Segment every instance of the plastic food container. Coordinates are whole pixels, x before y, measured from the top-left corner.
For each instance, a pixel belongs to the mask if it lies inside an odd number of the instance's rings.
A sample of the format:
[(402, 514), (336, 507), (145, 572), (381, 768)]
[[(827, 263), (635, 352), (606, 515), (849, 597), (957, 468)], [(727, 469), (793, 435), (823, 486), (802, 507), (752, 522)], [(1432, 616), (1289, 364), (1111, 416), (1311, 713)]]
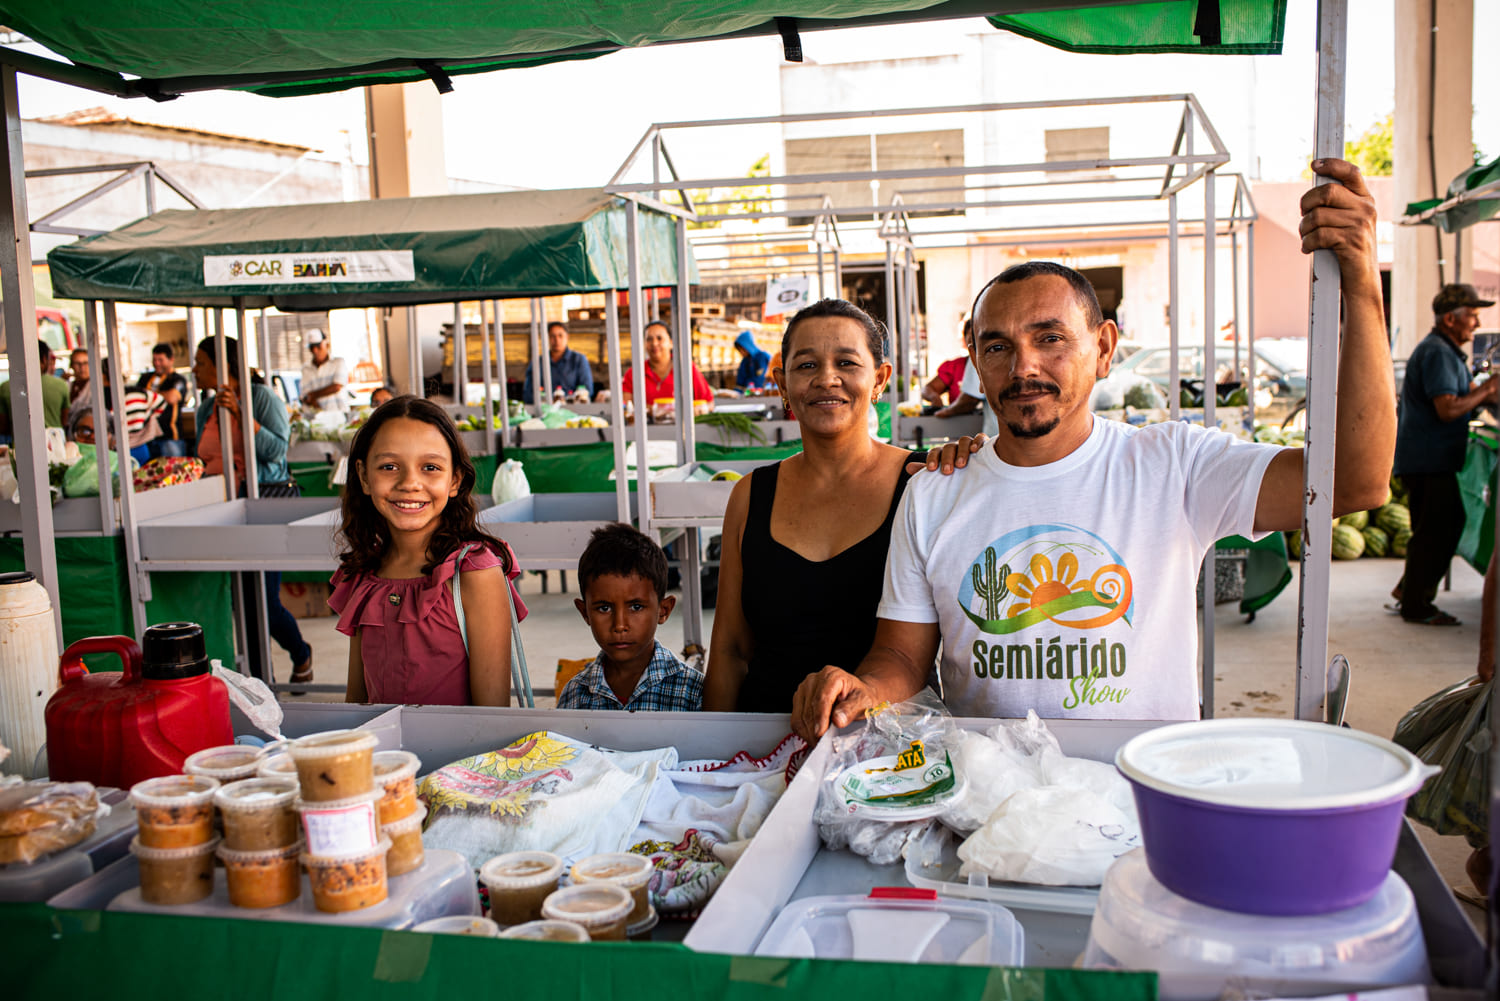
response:
[(320, 911), (338, 913), (371, 907), (387, 899), (388, 891), (386, 855), (390, 847), (390, 841), (381, 840), (375, 848), (367, 851), (332, 857), (302, 854), (299, 861), (307, 870), (315, 906)]
[(191, 775), (158, 777), (137, 784), (130, 790), (130, 800), (136, 811), (140, 844), (146, 847), (167, 849), (200, 846), (213, 840), (213, 797), (221, 784), (214, 778)]
[(632, 927), (645, 925), (654, 914), (648, 891), (650, 879), (656, 869), (651, 860), (641, 856), (628, 853), (605, 853), (587, 857), (571, 867), (571, 877), (574, 884), (607, 883), (619, 886), (631, 894), (634, 908), (626, 921)]
[(372, 764), (375, 782), (383, 794), (378, 804), (379, 824), (385, 825), (410, 816), (417, 810), (416, 775), (420, 767), (420, 759), (413, 753), (405, 751), (384, 751), (373, 754)]
[(1083, 962), (1085, 968), (1157, 970), (1163, 1001), (1188, 1001), (1199, 998), (1330, 995), (1398, 985), (1427, 983), (1430, 979), (1424, 942), (1412, 892), (1398, 875), (1389, 872), (1373, 898), (1353, 908), (1328, 914), (1271, 918), (1230, 912), (1201, 905), (1171, 892), (1152, 876), (1142, 848), (1118, 858), (1104, 879)]
[(402, 819), (385, 825), (381, 829), (382, 835), (391, 842), (391, 848), (386, 861), (388, 876), (398, 876), (419, 868), (424, 861), (424, 848), (422, 838), (422, 824), (427, 812), (425, 806), (419, 806), (418, 812)]
[(297, 844), (300, 835), (298, 817), (293, 805), (298, 789), (295, 780), (251, 778), (238, 781), (221, 787), (214, 796), (214, 804), (218, 807), (223, 823), (225, 848), (234, 851), (263, 851), (285, 848)]
[(503, 926), (517, 925), (540, 919), (544, 901), (557, 890), (563, 867), (563, 860), (555, 854), (538, 851), (521, 851), (490, 858), (480, 869), (479, 877), (488, 889), (491, 918)]
[(572, 921), (552, 920), (539, 920), (528, 922), (508, 928), (501, 932), (500, 937), (505, 938), (565, 942), (587, 942), (591, 941), (588, 931), (582, 926)]
[(372, 757), (378, 742), (374, 735), (365, 731), (341, 730), (311, 735), (293, 740), (287, 749), (297, 769), (302, 799), (311, 802), (342, 800), (369, 792), (374, 788)]
[(295, 783), (299, 781), (296, 763), (288, 753), (268, 753), (259, 762), (256, 773), (259, 778), (273, 778), (289, 780)]
[(1268, 915), (1322, 914), (1353, 907), (1371, 898), (1380, 888), (1393, 861), (1406, 801), (1435, 770), (1395, 743), (1355, 730), (1296, 720), (1221, 719), (1174, 724), (1133, 737), (1116, 753), (1116, 767), (1132, 784), (1148, 864), (1153, 875), (1169, 889), (1196, 902), (1225, 910)]
[(141, 898), (147, 903), (166, 906), (189, 904), (210, 896), (214, 887), (214, 857), (218, 839), (214, 838), (203, 844), (184, 847), (157, 848), (142, 844), (138, 835), (131, 843), (130, 850), (136, 856), (139, 869)]
[(307, 853), (316, 856), (341, 856), (371, 851), (380, 840), (376, 816), (376, 804), (380, 797), (379, 792), (373, 790), (344, 799), (316, 802), (298, 801), (293, 805), (301, 819)]
[(301, 886), (301, 869), (298, 860), (302, 845), (294, 844), (288, 847), (256, 851), (236, 851), (221, 845), (216, 852), (225, 865), (229, 902), (235, 907), (253, 909), (282, 906), (299, 898)]
[(501, 936), (500, 928), (492, 921), (483, 917), (461, 916), (446, 916), (423, 922), (414, 927), (412, 931), (433, 934), (443, 934), (462, 935), (487, 938), (495, 938)]
[(626, 941), (627, 919), (633, 908), (633, 901), (630, 894), (620, 887), (605, 883), (595, 883), (568, 887), (554, 892), (543, 903), (542, 912), (544, 919), (570, 921), (584, 927), (592, 941)]
[(224, 783), (255, 777), (260, 763), (266, 752), (264, 748), (232, 744), (201, 750), (187, 757), (183, 767), (183, 773), (208, 776)]
[(779, 914), (756, 948), (756, 955), (785, 957), (967, 965), (1015, 966), (1023, 964), (1024, 932), (1010, 911), (999, 905), (977, 901), (940, 900), (935, 891), (902, 887), (874, 889), (869, 896), (814, 896), (791, 901)]

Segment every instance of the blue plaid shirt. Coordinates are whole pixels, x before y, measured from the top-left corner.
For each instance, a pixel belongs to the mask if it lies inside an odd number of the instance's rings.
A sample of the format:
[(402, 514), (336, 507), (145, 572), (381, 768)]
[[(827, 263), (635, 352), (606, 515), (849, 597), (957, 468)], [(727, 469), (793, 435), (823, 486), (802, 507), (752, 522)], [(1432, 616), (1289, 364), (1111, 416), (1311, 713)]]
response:
[(622, 706), (605, 677), (603, 653), (597, 656), (591, 664), (567, 683), (558, 698), (557, 709), (650, 711), (697, 711), (701, 709), (703, 676), (683, 662), (657, 640), (651, 659), (628, 702)]

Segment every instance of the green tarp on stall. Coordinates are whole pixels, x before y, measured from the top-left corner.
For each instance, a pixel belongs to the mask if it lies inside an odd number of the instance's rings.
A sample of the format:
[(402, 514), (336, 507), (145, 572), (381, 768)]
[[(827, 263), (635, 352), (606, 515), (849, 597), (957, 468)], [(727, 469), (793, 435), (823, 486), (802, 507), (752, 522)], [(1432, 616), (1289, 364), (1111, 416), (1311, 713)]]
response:
[[(275, 307), (302, 310), (555, 295), (627, 288), (626, 200), (594, 188), (429, 197), (239, 209), (162, 211), (110, 232), (56, 248), (47, 255), (54, 294), (63, 298), (197, 306)], [(644, 207), (639, 212), (642, 280), (646, 288), (677, 284), (675, 221), (671, 215)], [(689, 281), (697, 282), (696, 267), (689, 260)]]
[(964, 17), (989, 17), (993, 24), (1062, 48), (1090, 52), (1280, 53), (1286, 0), (1167, 0), (1149, 3), (1105, 3), (1098, 0), (821, 0), (658, 0), (654, 3), (553, 0), (508, 3), (412, 0), (364, 3), (341, 0), (311, 3), (295, 0), (79, 0), (48, 4), (25, 0), (0, 0), (0, 20), (123, 91), (161, 97), (198, 90), (240, 88), (281, 96), (334, 91), (362, 85), (432, 79), (446, 87), (448, 76), (597, 56), (624, 48), (675, 42)]
[[(1487, 163), (1478, 163), (1461, 173), (1450, 183), (1445, 197), (1409, 203), (1404, 211), (1406, 216), (1416, 216), (1459, 196), (1465, 195), (1485, 186), (1500, 183), (1500, 156)], [(1427, 220), (1436, 223), (1443, 232), (1453, 233), (1500, 215), (1500, 190), (1496, 190), (1491, 198), (1481, 195), (1457, 203), (1442, 211), (1436, 212)]]

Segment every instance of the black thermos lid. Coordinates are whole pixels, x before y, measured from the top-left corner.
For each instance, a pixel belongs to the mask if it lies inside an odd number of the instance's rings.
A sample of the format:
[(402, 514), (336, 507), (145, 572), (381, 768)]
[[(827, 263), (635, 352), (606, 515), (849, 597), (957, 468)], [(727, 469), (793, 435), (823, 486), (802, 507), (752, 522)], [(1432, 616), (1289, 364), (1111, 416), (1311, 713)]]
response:
[(142, 645), (142, 674), (148, 680), (176, 680), (209, 673), (211, 667), (206, 651), (202, 628), (196, 623), (177, 622), (152, 625), (145, 630)]

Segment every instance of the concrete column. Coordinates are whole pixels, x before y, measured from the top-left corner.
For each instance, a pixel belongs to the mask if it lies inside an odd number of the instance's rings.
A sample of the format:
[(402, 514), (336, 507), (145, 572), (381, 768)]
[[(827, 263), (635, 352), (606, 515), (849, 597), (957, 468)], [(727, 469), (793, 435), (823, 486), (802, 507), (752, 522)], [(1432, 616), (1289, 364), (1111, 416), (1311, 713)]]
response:
[[(1448, 182), (1472, 163), (1473, 0), (1395, 0), (1394, 211), (1399, 214), (1409, 202), (1444, 196)], [(1431, 226), (1396, 227), (1392, 277), (1392, 324), (1395, 357), (1406, 357), (1432, 326), (1431, 300), (1443, 282), (1462, 280), (1458, 275), (1473, 276), (1471, 241), (1465, 241), (1461, 260), (1455, 258), (1455, 239)]]
[[(449, 194), (444, 152), (441, 95), (426, 81), (418, 83), (365, 88), (370, 167), (371, 198), (394, 198)], [(388, 355), (385, 361), (387, 379), (399, 389), (420, 394), (422, 388), (414, 384), (409, 359), (406, 309), (394, 308), (383, 317)], [(430, 331), (427, 339), (436, 344), (438, 325), (443, 321), (418, 310), (419, 328)]]

